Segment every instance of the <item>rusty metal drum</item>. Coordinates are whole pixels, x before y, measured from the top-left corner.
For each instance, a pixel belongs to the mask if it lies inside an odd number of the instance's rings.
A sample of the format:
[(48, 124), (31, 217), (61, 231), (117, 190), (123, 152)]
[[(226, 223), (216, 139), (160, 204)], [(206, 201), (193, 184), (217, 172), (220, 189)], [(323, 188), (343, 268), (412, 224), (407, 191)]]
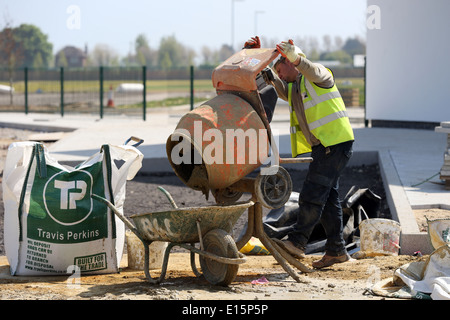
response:
[(180, 120), (174, 132), (167, 140), (166, 149), (169, 161), (175, 173), (186, 185), (193, 189), (202, 191), (206, 193), (210, 190), (227, 188), (261, 166), (268, 159), (269, 147), (267, 131), (261, 118), (247, 101), (237, 95), (229, 93), (225, 93), (217, 96), (183, 116)]

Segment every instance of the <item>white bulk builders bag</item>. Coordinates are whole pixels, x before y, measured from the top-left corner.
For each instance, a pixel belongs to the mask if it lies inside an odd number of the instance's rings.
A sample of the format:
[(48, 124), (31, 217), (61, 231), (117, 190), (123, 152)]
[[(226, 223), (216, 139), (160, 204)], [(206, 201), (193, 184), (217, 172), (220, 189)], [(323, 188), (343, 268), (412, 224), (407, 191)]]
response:
[(131, 180), (141, 167), (143, 154), (133, 146), (123, 146), (103, 145), (100, 151), (76, 167), (70, 168), (63, 166), (50, 156), (45, 145), (33, 142), (19, 142), (11, 144), (8, 150), (3, 176), (3, 197), (5, 209), (4, 224), (4, 240), (6, 255), (10, 265), (11, 275), (41, 275), (70, 274), (76, 271), (91, 273), (105, 273), (118, 272), (124, 244), (125, 230), (123, 222), (103, 204), (91, 198), (91, 194), (97, 194), (113, 202), (119, 210), (123, 210), (126, 180)]

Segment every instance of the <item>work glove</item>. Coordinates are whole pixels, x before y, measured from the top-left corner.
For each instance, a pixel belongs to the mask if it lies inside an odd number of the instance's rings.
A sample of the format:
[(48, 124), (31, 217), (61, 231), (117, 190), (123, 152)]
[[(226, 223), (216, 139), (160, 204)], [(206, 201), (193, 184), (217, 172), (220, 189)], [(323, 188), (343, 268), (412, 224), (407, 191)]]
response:
[(281, 55), (293, 63), (297, 60), (298, 56), (302, 56), (302, 57), (306, 58), (306, 55), (304, 54), (300, 48), (294, 45), (293, 40), (289, 40), (288, 42), (284, 41), (277, 45), (277, 49)]
[(252, 49), (261, 48), (261, 45), (260, 40), (258, 36), (257, 36), (250, 39), (244, 44), (244, 48), (247, 49)]

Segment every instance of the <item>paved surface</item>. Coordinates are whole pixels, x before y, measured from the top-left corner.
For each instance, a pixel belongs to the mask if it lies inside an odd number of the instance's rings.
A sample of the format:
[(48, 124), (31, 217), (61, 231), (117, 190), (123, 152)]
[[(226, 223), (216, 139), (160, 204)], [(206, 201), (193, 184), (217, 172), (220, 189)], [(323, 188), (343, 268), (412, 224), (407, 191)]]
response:
[[(354, 151), (360, 161), (374, 163), (379, 162), (385, 181), (390, 191), (390, 206), (395, 207), (393, 211), (400, 223), (405, 225), (404, 233), (418, 233), (418, 227), (410, 224), (412, 209), (427, 208), (435, 208), (450, 209), (450, 191), (445, 189), (437, 174), (443, 165), (444, 156), (447, 146), (447, 134), (430, 130), (421, 130), (390, 128), (365, 128), (364, 123), (364, 109), (348, 108), (355, 135)], [(59, 161), (82, 161), (99, 150), (100, 146), (105, 143), (122, 144), (131, 136), (141, 137), (145, 141), (139, 148), (144, 155), (145, 170), (154, 170), (171, 171), (165, 151), (166, 140), (173, 131), (182, 115), (189, 111), (188, 105), (176, 108), (151, 110), (147, 114), (147, 120), (122, 116), (110, 116), (99, 119), (99, 115), (74, 115), (68, 114), (62, 117), (58, 114), (46, 114), (0, 113), (0, 126), (15, 127), (46, 131), (66, 131), (63, 137), (49, 148), (52, 155)], [(290, 154), (289, 129), (289, 116), (287, 104), (279, 102), (271, 127), (279, 141), (280, 154)]]

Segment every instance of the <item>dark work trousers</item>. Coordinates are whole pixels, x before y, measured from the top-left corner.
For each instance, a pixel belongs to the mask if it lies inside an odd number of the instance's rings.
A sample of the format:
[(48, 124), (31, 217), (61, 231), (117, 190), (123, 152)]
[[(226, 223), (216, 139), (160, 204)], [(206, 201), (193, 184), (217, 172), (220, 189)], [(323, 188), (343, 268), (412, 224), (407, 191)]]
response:
[(342, 209), (339, 198), (339, 179), (342, 172), (352, 155), (353, 151), (353, 141), (347, 142), (325, 148), (322, 144), (312, 148), (311, 156), (314, 160), (309, 164), (309, 169), (299, 196), (299, 211), (297, 217), (297, 221), (293, 229), (288, 235), (288, 239), (297, 246), (304, 249), (313, 230), (317, 223), (321, 222), (326, 233), (327, 239), (325, 249), (327, 254), (331, 256), (339, 256), (346, 253), (345, 246), (345, 242), (343, 238), (343, 220)]

